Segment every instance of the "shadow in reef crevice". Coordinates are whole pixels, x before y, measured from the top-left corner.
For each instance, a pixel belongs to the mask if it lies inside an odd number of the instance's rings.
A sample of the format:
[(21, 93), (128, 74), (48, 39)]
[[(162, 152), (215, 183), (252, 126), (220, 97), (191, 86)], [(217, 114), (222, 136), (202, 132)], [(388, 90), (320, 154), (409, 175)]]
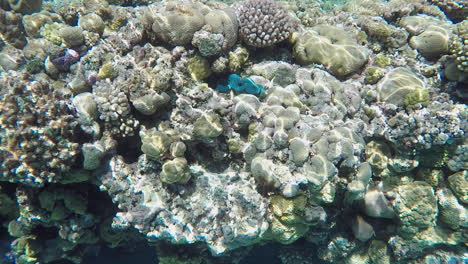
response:
[[(92, 257), (86, 257), (82, 263), (83, 264), (127, 264), (131, 263), (150, 264), (158, 263), (154, 248), (148, 245), (141, 247), (136, 251), (131, 253), (123, 253), (118, 249), (112, 249), (107, 247), (103, 247), (98, 256)], [(242, 260), (242, 264), (257, 264), (262, 263), (277, 264), (281, 263), (277, 255), (279, 251), (280, 245), (275, 243), (273, 244), (268, 244), (254, 247), (249, 256)]]

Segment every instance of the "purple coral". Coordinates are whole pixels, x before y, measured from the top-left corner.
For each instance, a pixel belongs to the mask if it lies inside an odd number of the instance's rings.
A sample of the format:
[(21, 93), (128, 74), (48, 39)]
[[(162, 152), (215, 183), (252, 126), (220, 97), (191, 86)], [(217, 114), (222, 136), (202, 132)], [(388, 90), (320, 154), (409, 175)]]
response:
[(289, 15), (287, 10), (272, 0), (250, 0), (243, 2), (237, 10), (237, 14), (240, 27), (240, 36), (246, 44), (257, 47), (264, 47), (271, 46), (288, 38), (293, 30), (297, 27)]
[(76, 51), (72, 49), (66, 49), (59, 57), (52, 59), (52, 63), (61, 71), (68, 71), (71, 65), (77, 62), (80, 58), (80, 54)]

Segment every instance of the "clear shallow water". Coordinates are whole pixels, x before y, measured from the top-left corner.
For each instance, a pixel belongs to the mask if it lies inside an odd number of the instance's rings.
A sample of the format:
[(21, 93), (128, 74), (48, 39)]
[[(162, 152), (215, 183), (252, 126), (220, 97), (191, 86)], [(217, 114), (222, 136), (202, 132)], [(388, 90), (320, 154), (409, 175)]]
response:
[[(110, 10), (90, 1), (82, 8), (73, 1), (44, 1), (44, 9), (48, 10), (43, 28), (34, 33), (34, 22), (23, 32), (21, 15), (0, 13), (0, 67), (1, 108), (0, 123), (0, 224), (0, 256), (12, 249), (10, 253), (32, 264), (46, 243), (61, 236), (77, 244), (77, 252), (85, 249), (94, 238), (121, 241), (119, 234), (101, 234), (101, 223), (121, 212), (114, 220), (115, 227), (133, 226), (145, 235), (151, 230), (154, 236), (191, 237), (194, 233), (207, 246), (218, 251), (233, 245), (220, 243), (221, 238), (237, 235), (234, 245), (254, 243), (254, 228), (262, 225), (256, 216), (269, 214), (269, 224), (285, 229), (283, 234), (299, 232), (291, 239), (278, 232), (268, 239), (287, 243), (303, 235), (302, 230), (311, 226), (323, 228), (309, 233), (312, 243), (300, 239), (290, 247), (272, 243), (251, 248), (239, 263), (297, 264), (308, 263), (375, 263), (468, 263), (463, 234), (466, 230), (466, 207), (461, 186), (466, 183), (468, 145), (464, 136), (468, 127), (466, 75), (463, 70), (464, 33), (460, 8), (435, 1), (420, 3), (423, 8), (410, 2), (386, 1), (355, 1), (347, 7), (347, 1), (295, 1), (289, 8), (303, 28), (316, 43), (309, 50), (286, 40), (271, 47), (252, 47), (262, 42), (242, 37), (225, 51), (218, 42), (217, 52), (200, 46), (208, 32), (198, 32), (198, 43), (186, 42), (185, 47), (173, 48), (171, 34), (151, 35), (159, 29), (154, 25), (144, 30), (138, 26), (136, 12)], [(153, 247), (147, 246), (131, 252), (103, 247), (97, 257), (85, 257), (82, 263), (156, 263), (157, 257)], [(139, 126), (155, 127), (164, 132), (169, 126), (157, 122), (178, 120), (172, 125), (183, 129), (168, 132), (164, 137), (181, 136), (181, 140), (159, 157), (150, 146), (143, 147)], [(147, 97), (120, 92), (137, 83), (146, 89), (168, 85), (152, 77), (166, 74), (164, 67), (171, 68), (170, 91), (151, 102), (163, 108), (148, 109)], [(88, 10), (102, 18), (91, 17), (83, 39), (74, 39), (78, 21)], [(297, 116), (297, 129), (291, 124), (285, 137), (268, 135), (278, 124), (285, 125)], [(187, 163), (192, 166), (189, 174), (162, 176), (163, 164), (176, 170)], [(172, 215), (154, 219), (162, 196)], [(285, 115), (256, 109), (256, 104), (266, 107), (289, 108)], [(216, 226), (226, 220), (230, 225), (212, 230), (206, 227), (206, 208), (213, 209), (208, 226)], [(321, 195), (305, 186), (328, 179)], [(255, 181), (223, 172), (227, 169), (251, 173)], [(335, 176), (317, 175), (326, 159)], [(250, 171), (249, 154), (263, 158), (255, 164), (261, 173)], [(239, 82), (262, 87), (249, 94), (238, 94), (252, 89), (238, 89)], [(243, 109), (246, 115), (239, 117), (223, 108), (228, 105)], [(305, 145), (312, 147), (303, 160), (295, 151)], [(371, 164), (370, 176), (354, 170), (363, 164)], [(182, 5), (171, 6), (182, 16), (193, 12)], [(97, 140), (105, 129), (117, 142)], [(228, 259), (205, 257), (207, 263), (232, 263)], [(324, 52), (335, 51), (316, 60), (308, 58), (318, 50)], [(222, 31), (210, 37), (218, 41), (233, 35)], [(179, 252), (197, 257), (197, 249), (180, 248)], [(94, 93), (72, 102), (70, 98), (85, 91)], [(426, 48), (424, 37), (443, 44)], [(371, 203), (362, 196), (372, 196), (381, 203)], [(372, 206), (383, 206), (387, 213), (381, 214)], [(301, 195), (307, 195), (307, 206), (301, 206)], [(118, 5), (131, 6), (131, 2), (115, 0)], [(360, 193), (358, 179), (367, 179)], [(198, 215), (185, 224), (185, 215)], [(246, 117), (253, 126), (241, 127)], [(355, 64), (349, 53), (361, 58)], [(272, 179), (266, 178), (273, 171), (279, 171)], [(448, 44), (447, 50), (432, 48)], [(10, 226), (15, 220), (25, 226)], [(7, 232), (20, 238), (14, 242)], [(210, 114), (194, 118), (198, 112)], [(84, 114), (78, 121), (70, 117)], [(80, 182), (91, 181), (93, 188)], [(318, 145), (317, 138), (328, 138)], [(221, 74), (214, 69), (226, 67)], [(236, 201), (227, 206), (228, 198)], [(15, 261), (5, 258), (0, 263)], [(432, 23), (431, 31), (424, 27)], [(192, 133), (196, 138), (185, 138)]]

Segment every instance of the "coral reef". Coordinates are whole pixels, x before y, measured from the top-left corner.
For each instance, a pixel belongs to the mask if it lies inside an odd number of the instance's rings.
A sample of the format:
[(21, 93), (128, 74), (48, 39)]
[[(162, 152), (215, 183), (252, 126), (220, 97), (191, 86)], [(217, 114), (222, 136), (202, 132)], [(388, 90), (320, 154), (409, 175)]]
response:
[(462, 1), (405, 1), (401, 0), (297, 1), (252, 0), (240, 1), (182, 0), (167, 1), (75, 0), (60, 1), (0, 0), (0, 236), (0, 263), (80, 263), (104, 246), (127, 253), (143, 245), (156, 252), (159, 263), (243, 263), (260, 245), (283, 263), (452, 263), (466, 260), (468, 141), (466, 6)]

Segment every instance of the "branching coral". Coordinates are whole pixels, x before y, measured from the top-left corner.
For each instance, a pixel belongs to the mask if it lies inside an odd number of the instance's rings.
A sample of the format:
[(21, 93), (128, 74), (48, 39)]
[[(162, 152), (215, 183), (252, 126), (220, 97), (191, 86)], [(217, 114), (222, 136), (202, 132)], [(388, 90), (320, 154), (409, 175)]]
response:
[(1, 92), (3, 96), (0, 102), (0, 133), (1, 137), (0, 146), (0, 161), (2, 165), (0, 169), (1, 176), (8, 181), (24, 183), (34, 185), (41, 185), (47, 182), (59, 182), (74, 163), (79, 152), (79, 146), (74, 140), (77, 124), (74, 114), (69, 105), (68, 96), (52, 88), (49, 84), (39, 80), (33, 81), (29, 75), (25, 74), (5, 73), (1, 79)]
[(240, 36), (246, 44), (257, 47), (264, 47), (271, 46), (288, 38), (291, 33), (295, 30), (295, 25), (289, 16), (287, 10), (271, 0), (248, 0), (241, 4), (237, 11), (238, 19), (240, 27)]

